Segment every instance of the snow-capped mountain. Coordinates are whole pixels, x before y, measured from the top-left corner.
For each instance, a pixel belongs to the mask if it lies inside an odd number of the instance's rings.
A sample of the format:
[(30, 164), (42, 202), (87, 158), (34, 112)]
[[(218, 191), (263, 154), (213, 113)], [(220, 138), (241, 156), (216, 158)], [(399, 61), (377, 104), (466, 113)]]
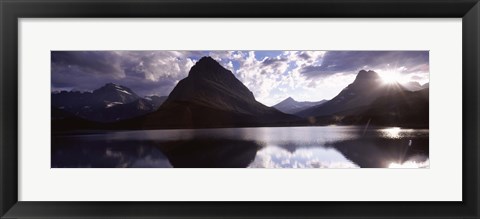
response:
[(162, 104), (166, 97), (150, 96), (146, 98), (141, 98), (133, 91), (127, 87), (112, 83), (108, 83), (92, 92), (64, 91), (52, 93), (52, 108), (56, 109), (52, 111), (52, 117), (55, 118), (54, 112), (59, 112), (59, 110), (68, 113), (73, 116), (93, 121), (102, 122), (111, 122), (135, 117), (155, 111)]
[(141, 98), (138, 95), (130, 89), (124, 86), (119, 85), (112, 83), (108, 83), (100, 88), (93, 91), (89, 101), (95, 104), (95, 103), (101, 105), (105, 107), (111, 103), (124, 104), (132, 102)]

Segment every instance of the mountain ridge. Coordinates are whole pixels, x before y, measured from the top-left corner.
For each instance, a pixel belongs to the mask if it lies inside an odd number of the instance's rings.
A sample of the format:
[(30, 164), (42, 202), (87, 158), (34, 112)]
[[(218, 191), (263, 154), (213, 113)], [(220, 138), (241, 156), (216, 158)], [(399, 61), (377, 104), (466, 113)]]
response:
[(187, 77), (181, 80), (175, 87), (169, 95), (167, 99), (158, 110), (134, 121), (129, 121), (130, 123), (152, 128), (167, 127), (193, 128), (206, 127), (226, 127), (249, 126), (257, 126), (264, 124), (292, 121), (298, 119), (297, 117), (281, 112), (274, 108), (265, 106), (265, 105), (255, 100), (253, 93), (239, 80), (234, 76), (232, 72), (226, 69), (216, 61), (210, 57), (202, 57), (190, 70)]
[[(269, 107), (257, 101), (251, 91), (230, 71), (222, 66), (211, 57), (203, 57), (188, 71), (188, 76), (179, 81), (168, 96), (164, 97), (150, 96), (140, 97), (127, 87), (109, 83), (91, 92), (52, 92), (52, 124), (53, 130), (62, 130), (62, 128), (99, 129), (171, 129), (202, 128), (252, 127), (293, 126), (323, 125), (336, 124), (351, 124), (362, 125), (373, 120), (376, 124), (387, 125), (409, 125), (422, 126), (425, 119), (429, 115), (424, 113), (428, 106), (428, 91), (421, 90), (422, 95), (408, 90), (399, 83), (385, 83), (375, 71), (360, 70), (353, 81), (336, 96), (330, 100), (324, 100), (315, 102), (305, 101), (301, 102), (289, 97), (274, 106)], [(84, 108), (90, 97), (100, 108)], [(70, 108), (58, 105), (58, 99), (67, 99)], [(420, 117), (416, 115), (413, 106), (418, 104)], [(93, 123), (103, 117), (103, 124)], [(96, 113), (88, 114), (88, 110), (96, 109)], [(69, 108), (77, 109), (81, 111), (73, 111)], [(411, 101), (404, 97), (412, 97)], [(390, 119), (390, 114), (396, 114)], [(63, 97), (70, 94), (69, 98)], [(408, 109), (413, 112), (403, 110)]]
[(282, 112), (290, 114), (294, 114), (298, 112), (313, 106), (317, 106), (324, 103), (328, 101), (329, 100), (313, 101), (297, 101), (291, 97), (289, 97), (278, 103), (273, 106), (272, 107), (277, 109)]
[[(111, 83), (107, 83), (101, 87), (90, 92), (66, 91), (54, 92), (51, 94), (52, 102), (52, 118), (56, 118), (63, 114), (59, 110), (67, 112), (73, 116), (92, 121), (99, 122), (111, 122), (135, 117), (146, 114), (155, 110), (162, 104), (165, 98), (156, 96), (151, 96), (148, 98), (141, 98), (133, 91), (128, 87)], [(55, 115), (55, 113), (60, 113), (60, 115)]]
[(344, 88), (340, 93), (330, 100), (318, 106), (314, 106), (301, 111), (295, 114), (304, 118), (331, 115), (343, 111), (369, 105), (371, 103), (377, 98), (381, 96), (397, 90), (406, 90), (403, 86), (398, 83), (394, 83), (388, 84), (383, 82), (379, 75), (374, 71), (360, 70), (354, 81)]

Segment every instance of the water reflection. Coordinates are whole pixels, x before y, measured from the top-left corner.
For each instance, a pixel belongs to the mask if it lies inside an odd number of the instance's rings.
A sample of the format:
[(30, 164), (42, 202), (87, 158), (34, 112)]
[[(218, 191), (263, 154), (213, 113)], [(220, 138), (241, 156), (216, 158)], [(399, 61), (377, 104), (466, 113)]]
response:
[(187, 168), (234, 168), (247, 167), (254, 159), (257, 152), (262, 146), (254, 141), (243, 141), (237, 140), (217, 139), (213, 140), (209, 139), (201, 139), (197, 140), (176, 141), (163, 143), (159, 146), (169, 159), (174, 167)]
[(422, 162), (412, 161), (410, 161), (410, 160), (403, 163), (392, 163), (387, 167), (390, 168), (428, 168), (429, 166), (429, 161), (428, 159)]
[(415, 167), (428, 167), (428, 130), (408, 130), (395, 127), (387, 128), (371, 128), (366, 131), (363, 127), (345, 126), (331, 126), (329, 127), (290, 127), (256, 128), (207, 129), (187, 130), (162, 130), (74, 133), (52, 136), (52, 167), (157, 167), (163, 168), (174, 167), (196, 167), (203, 168), (216, 167), (237, 168), (241, 167), (260, 168), (330, 168), (385, 167), (400, 168)]
[(363, 168), (370, 168), (389, 167), (393, 163), (402, 164), (407, 161), (413, 159), (418, 162), (422, 162), (428, 159), (428, 138), (415, 138), (415, 140), (409, 139), (393, 139), (383, 138), (365, 137), (352, 140), (340, 141), (328, 143), (328, 146), (334, 147), (344, 155), (348, 159)]
[(307, 149), (303, 148), (294, 151), (290, 151), (274, 146), (270, 147), (266, 147), (257, 152), (255, 160), (248, 166), (251, 168), (357, 168), (359, 167), (347, 159), (340, 153), (334, 149), (330, 148), (317, 148)]
[(67, 137), (64, 136), (52, 138), (52, 155), (51, 164), (52, 168), (86, 168), (90, 167), (99, 168), (110, 168), (133, 167), (139, 168), (158, 167), (173, 167), (170, 163), (169, 159), (157, 148), (152, 146), (152, 142), (130, 141), (112, 141), (108, 140), (102, 141), (78, 137)]
[(177, 167), (184, 168), (207, 168), (211, 167), (224, 168), (235, 168), (246, 167), (254, 160), (256, 153), (262, 146), (252, 141), (227, 140), (221, 139), (212, 140), (202, 139), (183, 141), (167, 141), (163, 142), (155, 141), (123, 140), (124, 141), (112, 140), (99, 140), (83, 139), (78, 137), (72, 138), (57, 138), (53, 141), (52, 154), (52, 168), (94, 167), (101, 168), (123, 167), (142, 168), (156, 167), (161, 168)]

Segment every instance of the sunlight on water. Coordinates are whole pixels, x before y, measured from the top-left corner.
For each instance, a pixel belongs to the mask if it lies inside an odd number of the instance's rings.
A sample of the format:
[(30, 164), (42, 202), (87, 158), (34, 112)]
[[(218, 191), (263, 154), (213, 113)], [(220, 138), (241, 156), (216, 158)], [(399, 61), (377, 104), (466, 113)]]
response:
[(388, 128), (380, 130), (384, 135), (385, 136), (389, 138), (398, 139), (400, 136), (401, 129), (398, 127), (391, 127), (393, 128)]
[(389, 164), (388, 168), (428, 168), (429, 166), (429, 160), (427, 159), (426, 161), (422, 162), (411, 161), (407, 161), (401, 164), (397, 163), (394, 162)]

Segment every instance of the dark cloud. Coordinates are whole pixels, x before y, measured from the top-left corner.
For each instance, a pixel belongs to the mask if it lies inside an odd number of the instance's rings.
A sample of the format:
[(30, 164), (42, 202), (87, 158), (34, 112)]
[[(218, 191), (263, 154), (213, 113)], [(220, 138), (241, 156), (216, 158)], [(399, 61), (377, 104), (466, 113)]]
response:
[[(287, 57), (283, 57), (280, 56), (276, 57), (266, 57), (261, 63), (262, 66), (267, 67), (270, 69), (281, 69), (282, 67), (283, 66), (291, 61)], [(259, 73), (264, 74), (268, 74), (267, 70), (262, 68), (263, 70)]]
[(308, 77), (320, 77), (342, 72), (349, 73), (347, 72), (355, 73), (360, 70), (365, 68), (374, 70), (377, 69), (395, 69), (403, 67), (400, 73), (408, 73), (422, 71), (428, 71), (429, 54), (428, 51), (330, 51), (325, 53), (321, 65), (315, 66), (306, 66), (299, 72)]
[(190, 67), (191, 60), (184, 57), (187, 53), (167, 51), (51, 51), (51, 78), (53, 90), (72, 90), (91, 91), (111, 82), (123, 85), (129, 87), (140, 95), (148, 95), (152, 94), (163, 95), (168, 95), (178, 81), (186, 76)]
[(158, 81), (142, 80), (138, 80), (134, 78), (130, 78), (126, 79), (122, 79), (124, 80), (113, 82), (116, 83), (121, 84), (128, 87), (134, 91), (135, 92), (141, 95), (153, 95), (151, 94), (165, 96), (169, 94), (173, 89), (177, 83), (177, 81), (172, 79), (163, 79)]
[(51, 57), (52, 65), (62, 65), (79, 68), (83, 68), (84, 71), (93, 74), (121, 74), (120, 70), (121, 70), (118, 66), (118, 62), (120, 57), (115, 53), (111, 52), (95, 51), (51, 51)]
[(307, 60), (311, 58), (311, 56), (307, 53), (303, 52), (299, 54), (298, 57), (303, 58), (301, 59)]

